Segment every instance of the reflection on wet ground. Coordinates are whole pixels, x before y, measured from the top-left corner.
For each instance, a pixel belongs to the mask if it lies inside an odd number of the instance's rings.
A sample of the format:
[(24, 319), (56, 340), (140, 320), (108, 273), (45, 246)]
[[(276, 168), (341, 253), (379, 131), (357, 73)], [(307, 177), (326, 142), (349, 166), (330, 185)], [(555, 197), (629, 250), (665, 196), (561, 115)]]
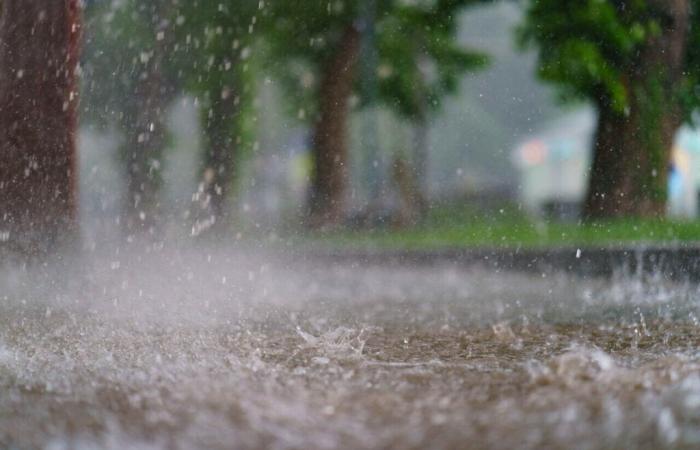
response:
[(535, 276), (460, 269), (446, 265), (427, 268), (332, 265), (290, 257), (276, 258), (232, 251), (164, 251), (152, 253), (113, 252), (27, 270), (4, 269), (0, 279), (0, 447), (27, 448), (435, 448), (542, 449), (697, 448), (700, 444), (699, 288), (651, 279), (581, 280), (557, 275)]

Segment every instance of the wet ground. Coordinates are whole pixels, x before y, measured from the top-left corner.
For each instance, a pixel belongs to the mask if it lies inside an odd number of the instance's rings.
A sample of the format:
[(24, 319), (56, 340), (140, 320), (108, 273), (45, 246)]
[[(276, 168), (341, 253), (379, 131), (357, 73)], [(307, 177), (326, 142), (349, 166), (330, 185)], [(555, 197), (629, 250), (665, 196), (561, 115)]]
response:
[(700, 446), (700, 291), (697, 286), (621, 277), (608, 281), (459, 269), (447, 264), (426, 268), (338, 265), (289, 256), (280, 258), (236, 250), (165, 250), (154, 252), (110, 252), (27, 269), (2, 269), (0, 282), (0, 448), (143, 448), (270, 448), (277, 449), (392, 448), (562, 449), (693, 448)]

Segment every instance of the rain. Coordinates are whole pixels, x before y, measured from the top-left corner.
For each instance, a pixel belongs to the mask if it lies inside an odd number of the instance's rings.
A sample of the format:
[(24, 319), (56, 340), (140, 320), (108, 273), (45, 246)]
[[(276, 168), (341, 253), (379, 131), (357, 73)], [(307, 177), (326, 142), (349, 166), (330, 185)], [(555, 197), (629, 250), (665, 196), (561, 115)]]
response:
[(491, 0), (220, 0), (0, 0), (0, 448), (17, 449), (621, 449), (688, 449), (700, 447), (700, 129), (700, 1), (694, 0)]

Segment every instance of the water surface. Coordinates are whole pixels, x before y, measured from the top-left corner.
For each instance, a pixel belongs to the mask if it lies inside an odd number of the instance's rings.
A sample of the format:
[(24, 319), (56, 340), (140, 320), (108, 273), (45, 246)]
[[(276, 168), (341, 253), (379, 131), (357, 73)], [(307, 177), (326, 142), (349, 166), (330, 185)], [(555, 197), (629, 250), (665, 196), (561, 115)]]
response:
[(0, 282), (0, 447), (65, 449), (72, 448), (266, 448), (291, 449), (377, 448), (592, 449), (647, 448), (697, 448), (700, 444), (699, 290), (694, 286), (622, 277), (610, 281), (584, 280), (549, 274), (535, 276), (455, 267), (447, 264), (432, 267), (340, 265), (293, 256), (276, 257), (243, 250), (161, 250), (153, 252), (111, 251), (27, 269), (3, 268)]

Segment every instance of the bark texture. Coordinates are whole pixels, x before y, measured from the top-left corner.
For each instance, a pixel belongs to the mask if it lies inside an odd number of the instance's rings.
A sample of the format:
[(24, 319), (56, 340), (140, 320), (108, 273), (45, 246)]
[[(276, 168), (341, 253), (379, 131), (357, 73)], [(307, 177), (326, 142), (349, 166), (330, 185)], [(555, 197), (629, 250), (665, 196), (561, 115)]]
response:
[(350, 26), (345, 31), (334, 54), (323, 69), (322, 78), (319, 89), (319, 116), (315, 126), (312, 145), (314, 168), (312, 179), (310, 206), (310, 223), (312, 227), (322, 228), (336, 226), (343, 222), (346, 205), (346, 194), (348, 182), (348, 122), (350, 110), (349, 102), (353, 87), (360, 46), (360, 34), (354, 26)]
[(591, 220), (626, 216), (659, 217), (666, 213), (668, 171), (675, 134), (682, 123), (682, 118), (676, 90), (682, 80), (687, 47), (690, 15), (690, 0), (650, 0), (651, 4), (661, 18), (662, 32), (649, 40), (625, 75), (625, 81), (629, 97), (628, 113), (623, 114), (614, 110), (607, 99), (601, 96), (597, 105), (599, 114), (594, 146), (594, 157), (589, 182), (589, 188), (584, 207), (584, 218)]
[(0, 22), (0, 245), (31, 254), (49, 251), (75, 237), (77, 232), (76, 205), (77, 166), (76, 158), (77, 96), (76, 70), (79, 58), (81, 14), (78, 0), (2, 0)]

